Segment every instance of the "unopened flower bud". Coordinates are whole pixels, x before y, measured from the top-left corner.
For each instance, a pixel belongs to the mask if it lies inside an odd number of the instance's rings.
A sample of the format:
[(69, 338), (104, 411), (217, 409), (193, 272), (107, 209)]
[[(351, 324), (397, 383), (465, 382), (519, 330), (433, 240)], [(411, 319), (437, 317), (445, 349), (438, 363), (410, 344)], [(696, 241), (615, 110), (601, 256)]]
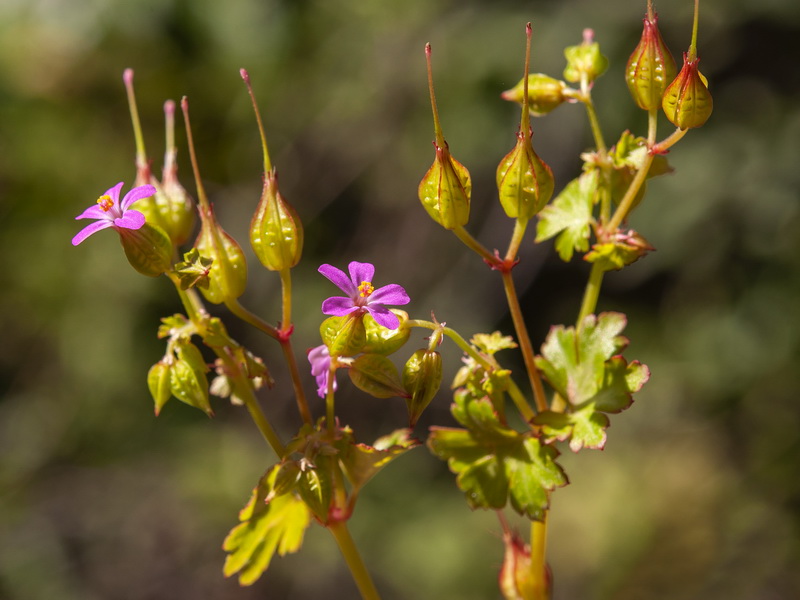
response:
[(530, 547), (522, 541), (518, 535), (505, 528), (503, 538), (505, 549), (504, 558), (499, 577), (499, 586), (505, 600), (537, 600), (543, 598), (549, 598), (550, 578), (549, 570), (546, 566), (540, 576), (533, 573)]
[(203, 257), (209, 258), (213, 261), (208, 274), (208, 287), (200, 288), (207, 301), (217, 304), (236, 299), (244, 293), (247, 280), (246, 262), (242, 249), (234, 239), (224, 231), (217, 221), (213, 211), (213, 207), (209, 205), (206, 211), (201, 206), (200, 211), (202, 223), (200, 232), (194, 246)]
[(296, 212), (284, 199), (278, 189), (276, 173), (274, 169), (265, 174), (262, 196), (250, 225), (250, 239), (253, 250), (263, 265), (269, 270), (280, 271), (294, 267), (301, 259), (303, 243), (303, 226)]
[(596, 264), (604, 271), (618, 270), (638, 260), (654, 249), (645, 238), (633, 230), (624, 231), (617, 230), (610, 241), (593, 245), (591, 251), (584, 256), (584, 260)]
[(208, 383), (205, 374), (208, 368), (198, 348), (191, 343), (184, 341), (177, 344), (176, 349), (177, 359), (170, 367), (170, 385), (172, 394), (181, 401), (203, 411), (210, 416), (214, 416), (209, 402)]
[(167, 271), (171, 266), (173, 250), (172, 244), (166, 233), (159, 227), (145, 223), (140, 229), (128, 229), (122, 228), (118, 229), (122, 245), (129, 263), (140, 273), (149, 276), (155, 277)]
[(605, 72), (608, 66), (608, 59), (600, 53), (599, 44), (593, 41), (594, 31), (588, 28), (583, 30), (583, 42), (579, 45), (567, 47), (564, 53), (567, 60), (567, 66), (564, 71), (564, 78), (571, 82), (580, 82), (583, 76), (590, 84)]
[(442, 361), (441, 356), (438, 352), (428, 349), (420, 349), (414, 353), (404, 366), (402, 377), (403, 385), (409, 396), (406, 401), (409, 415), (409, 426), (413, 427), (422, 413), (432, 400), (439, 389), (442, 381)]
[(162, 360), (153, 365), (148, 373), (147, 380), (148, 387), (155, 404), (155, 414), (158, 415), (163, 407), (171, 396), (170, 371), (170, 366), (166, 361)]
[(677, 70), (674, 58), (663, 40), (657, 25), (657, 14), (652, 14), (652, 21), (648, 15), (643, 19), (644, 27), (640, 41), (629, 58), (626, 69), (626, 82), (630, 92), (638, 106), (645, 110), (653, 110), (661, 106), (662, 98), (668, 83), (672, 81)]
[[(543, 116), (562, 104), (568, 98), (564, 94), (567, 85), (562, 81), (541, 73), (533, 73), (528, 76), (528, 106), (531, 114), (535, 116)], [(524, 77), (517, 85), (501, 94), (502, 99), (522, 103), (524, 94)]]
[(684, 129), (700, 127), (708, 120), (713, 109), (713, 101), (707, 86), (707, 80), (698, 70), (699, 57), (689, 60), (688, 54), (684, 52), (683, 57), (684, 61), (682, 69), (674, 80), (668, 85), (663, 96), (662, 107), (668, 119), (679, 129)]

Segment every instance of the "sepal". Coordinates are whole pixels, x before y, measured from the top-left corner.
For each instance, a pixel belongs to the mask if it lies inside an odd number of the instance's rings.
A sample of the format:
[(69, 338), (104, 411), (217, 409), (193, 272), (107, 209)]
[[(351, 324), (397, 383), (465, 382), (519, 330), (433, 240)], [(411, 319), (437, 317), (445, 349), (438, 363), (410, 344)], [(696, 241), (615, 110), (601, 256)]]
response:
[(128, 260), (135, 270), (144, 275), (155, 277), (165, 273), (171, 266), (173, 250), (172, 243), (164, 230), (159, 227), (146, 222), (141, 228), (137, 229), (118, 228), (121, 243)]

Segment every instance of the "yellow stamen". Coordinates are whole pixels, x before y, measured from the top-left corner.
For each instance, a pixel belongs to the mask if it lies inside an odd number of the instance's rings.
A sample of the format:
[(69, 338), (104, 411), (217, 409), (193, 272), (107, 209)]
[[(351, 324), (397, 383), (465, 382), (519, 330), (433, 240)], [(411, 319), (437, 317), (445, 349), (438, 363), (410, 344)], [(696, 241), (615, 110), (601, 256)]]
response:
[(113, 206), (113, 201), (111, 197), (107, 194), (98, 198), (97, 203), (104, 212), (108, 212)]
[(370, 282), (366, 281), (362, 281), (358, 288), (359, 293), (360, 297), (366, 298), (372, 294), (374, 290), (373, 286)]

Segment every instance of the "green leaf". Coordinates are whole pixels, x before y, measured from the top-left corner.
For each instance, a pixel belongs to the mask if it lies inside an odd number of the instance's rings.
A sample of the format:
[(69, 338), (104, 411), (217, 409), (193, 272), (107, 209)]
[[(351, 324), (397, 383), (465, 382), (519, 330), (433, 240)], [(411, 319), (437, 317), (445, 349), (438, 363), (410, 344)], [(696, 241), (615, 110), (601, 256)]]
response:
[(603, 271), (619, 270), (641, 258), (645, 252), (641, 248), (622, 243), (608, 242), (610, 243), (597, 244), (593, 245), (591, 251), (584, 256), (585, 261), (595, 264), (599, 264)]
[(418, 439), (411, 437), (411, 429), (405, 428), (396, 431), (375, 441), (373, 446), (362, 444), (350, 444), (340, 457), (341, 463), (347, 478), (353, 486), (352, 494), (356, 494), (373, 476), (395, 458), (421, 444)]
[(573, 451), (583, 448), (602, 448), (607, 440), (605, 431), (610, 423), (605, 413), (617, 413), (632, 405), (632, 394), (640, 390), (649, 377), (649, 369), (636, 360), (629, 364), (619, 353), (627, 346), (628, 340), (620, 334), (627, 323), (624, 315), (617, 313), (603, 313), (598, 316), (590, 315), (584, 320), (582, 329), (576, 333), (575, 328), (553, 327), (542, 349), (542, 356), (536, 358), (536, 363), (543, 375), (560, 396), (569, 402), (563, 414), (545, 410), (533, 420), (540, 427), (545, 440), (568, 440)]
[(277, 464), (264, 475), (254, 490), (248, 503), (239, 515), (241, 523), (233, 528), (224, 540), (223, 549), (228, 553), (223, 569), (226, 578), (238, 572), (240, 585), (252, 585), (268, 567), (275, 553), (281, 556), (298, 551), (302, 544), (304, 533), (310, 523), (311, 514), (305, 504), (293, 494), (289, 493), (276, 496), (267, 501), (267, 497), (272, 491), (279, 468)]
[(582, 448), (603, 449), (607, 436), (605, 431), (609, 424), (609, 419), (604, 413), (596, 411), (594, 403), (588, 403), (583, 407), (570, 413), (558, 413), (551, 411), (543, 411), (534, 418), (534, 423), (541, 426), (541, 430), (546, 440), (555, 439), (561, 441), (569, 440), (570, 449), (576, 453)]
[(314, 459), (313, 465), (306, 461), (296, 486), (297, 491), (307, 506), (322, 523), (327, 523), (332, 496), (332, 471), (334, 467), (331, 456), (318, 455)]
[(161, 319), (162, 325), (159, 326), (157, 336), (159, 339), (177, 337), (181, 336), (184, 330), (187, 330), (182, 337), (190, 338), (191, 334), (188, 330), (191, 324), (187, 317), (181, 314), (175, 314), (169, 317), (165, 317)]
[(184, 260), (175, 264), (174, 268), (179, 278), (181, 289), (185, 290), (195, 286), (202, 288), (208, 288), (209, 284), (209, 278), (208, 278), (213, 261), (212, 259), (201, 256), (196, 248), (193, 248), (184, 254)]
[(473, 508), (500, 509), (510, 502), (513, 509), (531, 519), (542, 519), (549, 504), (549, 492), (568, 483), (561, 467), (554, 461), (558, 454), (554, 448), (542, 445), (530, 432), (519, 433), (500, 423), (489, 399), (475, 399), (464, 393), (458, 394), (451, 412), (467, 429), (433, 427), (427, 445), (436, 456), (447, 461), (451, 471), (455, 473), (458, 487), (465, 493), (468, 504)]
[(511, 336), (503, 336), (500, 331), (496, 331), (491, 334), (478, 333), (471, 338), (470, 343), (476, 347), (482, 352), (489, 355), (493, 355), (499, 351), (505, 349), (512, 349), (518, 347)]
[(589, 247), (588, 241), (593, 220), (592, 212), (598, 185), (597, 169), (591, 169), (570, 182), (552, 202), (539, 213), (536, 242), (541, 242), (557, 235), (555, 247), (562, 260), (568, 261), (572, 258), (574, 251), (585, 252)]
[(626, 318), (622, 313), (607, 312), (599, 316), (589, 315), (584, 321), (583, 327), (578, 338), (574, 327), (554, 326), (542, 347), (542, 356), (536, 359), (537, 365), (549, 382), (560, 395), (576, 406), (592, 398), (599, 390), (605, 375), (604, 363), (628, 345), (628, 340), (619, 335), (626, 325)]

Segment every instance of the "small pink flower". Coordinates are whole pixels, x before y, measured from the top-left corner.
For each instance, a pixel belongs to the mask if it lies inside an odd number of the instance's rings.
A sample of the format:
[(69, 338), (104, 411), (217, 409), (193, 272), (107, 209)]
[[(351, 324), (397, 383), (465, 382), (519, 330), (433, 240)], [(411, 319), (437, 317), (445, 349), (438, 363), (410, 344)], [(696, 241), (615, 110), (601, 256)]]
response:
[(387, 308), (386, 304), (397, 305), (405, 305), (411, 300), (402, 286), (395, 284), (391, 284), (375, 289), (372, 283), (375, 267), (369, 263), (360, 263), (355, 261), (348, 264), (349, 276), (339, 269), (327, 264), (323, 265), (317, 270), (346, 293), (348, 297), (331, 297), (325, 300), (322, 305), (322, 312), (328, 315), (343, 316), (356, 311), (367, 312), (382, 326), (393, 330), (399, 328), (399, 319)]
[(145, 217), (141, 212), (130, 209), (130, 206), (139, 200), (152, 196), (156, 193), (155, 187), (148, 185), (139, 186), (131, 189), (120, 202), (119, 195), (124, 182), (120, 182), (99, 197), (96, 204), (88, 208), (75, 219), (97, 219), (83, 229), (72, 239), (72, 245), (76, 246), (96, 232), (110, 227), (116, 229), (129, 229), (136, 230), (141, 228), (145, 223)]
[[(323, 344), (312, 349), (308, 350), (307, 357), (311, 366), (311, 373), (316, 379), (318, 396), (324, 399), (327, 395), (331, 360), (327, 346)], [(333, 384), (333, 391), (337, 390), (337, 384), (334, 377)]]

